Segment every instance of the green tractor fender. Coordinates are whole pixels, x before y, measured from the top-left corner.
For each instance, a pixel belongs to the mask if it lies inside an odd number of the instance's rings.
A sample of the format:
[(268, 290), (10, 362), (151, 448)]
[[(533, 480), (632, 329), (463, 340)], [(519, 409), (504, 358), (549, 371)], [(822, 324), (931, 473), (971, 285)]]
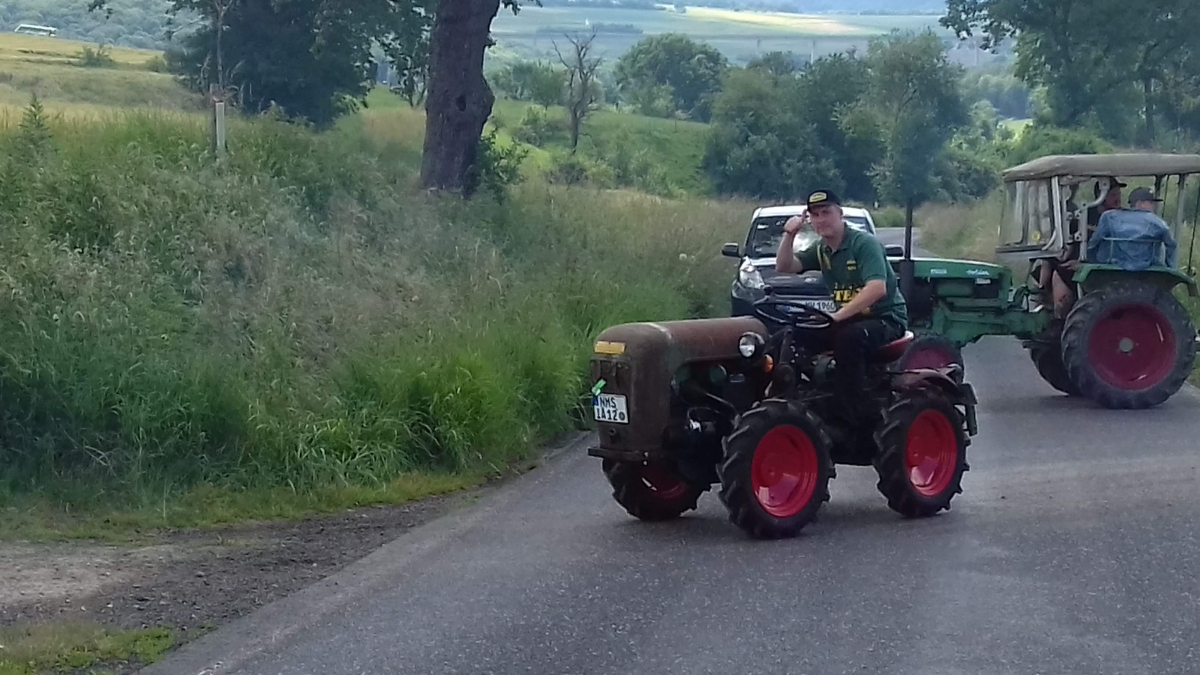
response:
[(1165, 266), (1155, 266), (1143, 271), (1127, 271), (1116, 265), (1106, 264), (1083, 263), (1072, 279), (1086, 291), (1093, 291), (1118, 281), (1138, 281), (1156, 286), (1169, 293), (1180, 285), (1185, 285), (1191, 298), (1200, 297), (1196, 279), (1177, 269)]

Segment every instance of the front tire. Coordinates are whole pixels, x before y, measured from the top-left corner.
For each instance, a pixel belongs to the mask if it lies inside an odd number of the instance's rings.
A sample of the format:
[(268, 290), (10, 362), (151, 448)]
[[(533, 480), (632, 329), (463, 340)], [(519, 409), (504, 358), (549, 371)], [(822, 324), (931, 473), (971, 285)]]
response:
[(907, 393), (886, 411), (884, 425), (875, 433), (879, 452), (874, 462), (879, 479), (877, 487), (886, 498), (890, 508), (903, 516), (911, 518), (929, 517), (943, 510), (949, 510), (954, 496), (960, 493), (962, 476), (969, 468), (966, 461), (967, 438), (962, 415), (945, 395), (935, 390), (919, 390)]
[(602, 464), (604, 474), (613, 488), (613, 497), (631, 515), (641, 520), (652, 522), (674, 519), (695, 508), (703, 489), (689, 483), (669, 466), (657, 463), (620, 462), (606, 459)]
[(834, 470), (830, 455), (831, 442), (821, 422), (810, 410), (797, 403), (773, 399), (763, 402), (740, 417), (734, 430), (724, 441), (724, 460), (719, 468), (722, 487), (719, 494), (732, 522), (755, 538), (772, 539), (794, 536), (815, 518), (822, 505), (829, 499), (828, 484)]
[(1063, 334), (1062, 357), (1072, 381), (1083, 395), (1110, 409), (1143, 409), (1160, 405), (1180, 390), (1191, 372), (1196, 354), (1195, 329), (1186, 311), (1171, 293), (1145, 283), (1135, 282), (1119, 282), (1085, 295), (1079, 300), (1067, 318)]

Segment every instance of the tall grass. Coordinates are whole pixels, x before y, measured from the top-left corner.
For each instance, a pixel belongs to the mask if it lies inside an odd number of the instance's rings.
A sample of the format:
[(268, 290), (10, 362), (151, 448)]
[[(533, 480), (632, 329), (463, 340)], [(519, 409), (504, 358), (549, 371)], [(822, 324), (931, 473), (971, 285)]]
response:
[(199, 111), (203, 109), (203, 99), (179, 85), (173, 75), (130, 69), (86, 68), (78, 65), (0, 60), (0, 104), (24, 105), (33, 93), (44, 99), (70, 105), (107, 106), (118, 108), (144, 108)]
[(323, 136), (267, 119), (233, 124), (229, 160), (219, 166), (207, 157), (202, 118), (131, 112), (92, 121), (12, 125), (0, 131), (0, 433), (0, 503), (33, 494), (81, 506), (100, 503), (140, 507), (205, 486), (313, 491), (333, 486), (381, 486), (406, 473), (492, 471), (526, 454), (537, 442), (569, 428), (577, 418), (590, 340), (605, 326), (622, 321), (681, 318), (720, 312), (731, 271), (717, 256), (721, 242), (741, 236), (749, 204), (673, 201), (633, 194), (523, 185), (504, 204), (429, 196), (413, 188), (416, 155), (408, 112), (380, 113), (353, 119)]
[(993, 261), (1004, 204), (1004, 192), (997, 191), (985, 199), (959, 204), (928, 204), (919, 209), (913, 218), (920, 226), (921, 246), (937, 254), (972, 260)]

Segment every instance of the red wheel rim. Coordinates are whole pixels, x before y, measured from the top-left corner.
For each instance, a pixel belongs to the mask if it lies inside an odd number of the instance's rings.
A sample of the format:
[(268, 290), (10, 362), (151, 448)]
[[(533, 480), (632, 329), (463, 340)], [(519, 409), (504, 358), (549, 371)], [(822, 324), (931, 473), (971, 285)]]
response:
[(647, 465), (641, 467), (639, 474), (642, 483), (661, 500), (668, 501), (682, 497), (687, 492), (687, 483), (664, 467), (659, 465)]
[(944, 350), (936, 347), (924, 347), (910, 352), (905, 358), (905, 369), (909, 370), (928, 369), (936, 369), (948, 367), (956, 363), (954, 358)]
[(1101, 316), (1091, 331), (1088, 344), (1088, 357), (1096, 374), (1103, 382), (1124, 391), (1139, 391), (1151, 388), (1167, 377), (1174, 367), (1176, 352), (1175, 336), (1168, 320), (1160, 311), (1149, 305), (1135, 304), (1114, 307)]
[(945, 414), (935, 410), (925, 410), (917, 416), (909, 429), (905, 459), (906, 470), (911, 484), (918, 494), (924, 497), (936, 497), (948, 488), (957, 469), (958, 451), (958, 439), (952, 424)]
[(816, 450), (808, 435), (795, 426), (779, 426), (767, 433), (760, 441), (755, 451), (751, 469), (751, 482), (755, 497), (760, 505), (769, 515), (780, 518), (789, 518), (799, 513), (812, 501), (818, 481), (819, 468)]

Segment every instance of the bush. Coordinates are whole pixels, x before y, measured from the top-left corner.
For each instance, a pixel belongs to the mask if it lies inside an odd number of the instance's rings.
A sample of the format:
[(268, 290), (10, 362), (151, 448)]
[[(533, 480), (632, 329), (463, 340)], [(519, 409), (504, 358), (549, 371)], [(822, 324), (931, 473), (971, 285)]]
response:
[(559, 152), (552, 155), (549, 169), (546, 174), (547, 180), (554, 184), (569, 185), (577, 185), (588, 183), (598, 187), (611, 187), (614, 183), (612, 168), (601, 162), (592, 160), (578, 153), (572, 154), (564, 152)]
[(110, 68), (115, 67), (115, 61), (111, 55), (111, 49), (105, 45), (101, 44), (94, 49), (87, 46), (83, 47), (77, 59), (78, 65), (88, 68)]
[(144, 66), (146, 70), (158, 73), (165, 73), (170, 71), (167, 61), (163, 56), (156, 55), (147, 61)]
[(596, 150), (601, 157), (604, 164), (611, 169), (612, 180), (616, 185), (635, 188), (651, 194), (663, 196), (677, 196), (681, 191), (670, 183), (667, 169), (663, 164), (663, 157), (655, 153), (637, 140), (634, 135), (626, 130), (621, 130)]
[(543, 146), (553, 135), (563, 132), (566, 126), (561, 119), (553, 119), (543, 110), (533, 107), (529, 107), (525, 111), (521, 119), (513, 133), (513, 137), (519, 142), (538, 147)]
[(477, 159), (472, 175), (468, 179), (468, 194), (479, 188), (486, 190), (498, 201), (504, 201), (508, 188), (521, 182), (522, 177), (520, 170), (522, 163), (528, 155), (528, 150), (515, 143), (502, 144), (498, 142), (496, 129), (492, 129), (483, 135), (480, 141)]
[(1035, 124), (1029, 127), (1015, 140), (1002, 149), (1005, 160), (1011, 165), (1020, 164), (1043, 156), (1063, 154), (1100, 154), (1113, 152), (1113, 145), (1102, 138), (1096, 133), (1087, 129), (1066, 129)]

